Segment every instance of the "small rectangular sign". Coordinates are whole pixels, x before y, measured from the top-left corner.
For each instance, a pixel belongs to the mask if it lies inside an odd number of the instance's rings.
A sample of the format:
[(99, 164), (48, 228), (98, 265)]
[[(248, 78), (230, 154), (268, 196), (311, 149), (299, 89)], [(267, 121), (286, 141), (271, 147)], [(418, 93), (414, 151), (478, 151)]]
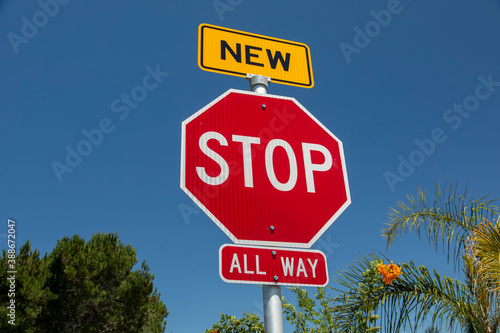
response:
[(202, 23), (199, 28), (198, 63), (203, 70), (244, 77), (248, 74), (264, 75), (271, 78), (272, 82), (309, 88), (314, 86), (310, 52), (309, 47), (304, 44), (230, 29)]
[(313, 286), (322, 287), (327, 285), (329, 280), (326, 258), (322, 252), (317, 250), (289, 249), (233, 245), (225, 244), (219, 248), (219, 274), (223, 281), (230, 283), (255, 284), (278, 285), (305, 286)]

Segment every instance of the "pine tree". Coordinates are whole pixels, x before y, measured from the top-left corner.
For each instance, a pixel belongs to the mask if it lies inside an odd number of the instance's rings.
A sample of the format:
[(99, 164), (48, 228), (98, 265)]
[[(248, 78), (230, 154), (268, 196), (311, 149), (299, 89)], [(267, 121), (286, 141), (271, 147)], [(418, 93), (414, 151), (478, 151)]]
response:
[[(125, 246), (118, 239), (118, 235), (97, 233), (88, 242), (76, 235), (70, 238), (65, 237), (59, 241), (53, 251), (40, 258), (39, 250), (32, 250), (29, 239), (21, 248), (15, 259), (15, 295), (9, 292), (12, 288), (8, 277), (12, 276), (8, 253), (4, 249), (0, 262), (0, 332), (150, 332), (164, 332), (166, 325), (167, 309), (153, 285), (154, 276), (144, 260), (140, 268), (133, 269), (134, 265), (138, 262), (135, 249), (129, 245)], [(12, 311), (7, 306), (15, 301), (15, 319), (8, 316)]]

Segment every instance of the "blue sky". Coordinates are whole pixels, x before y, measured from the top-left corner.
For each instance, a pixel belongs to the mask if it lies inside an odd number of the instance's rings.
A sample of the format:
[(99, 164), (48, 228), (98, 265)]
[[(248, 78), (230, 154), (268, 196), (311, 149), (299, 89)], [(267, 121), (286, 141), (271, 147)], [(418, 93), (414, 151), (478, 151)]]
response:
[[(77, 234), (87, 239), (95, 232), (117, 232), (123, 242), (137, 248), (139, 260), (146, 259), (156, 277), (155, 282), (169, 311), (167, 332), (201, 332), (218, 320), (218, 312), (241, 316), (242, 311), (262, 312), (261, 288), (255, 285), (226, 284), (218, 276), (218, 248), (231, 240), (198, 208), (187, 218), (181, 214), (182, 207), (195, 206), (179, 186), (181, 134), (181, 122), (231, 88), (248, 90), (248, 82), (242, 78), (203, 71), (197, 65), (198, 24), (207, 23), (308, 44), (311, 52), (315, 84), (312, 90), (271, 83), (270, 94), (294, 97), (343, 142), (352, 200), (352, 204), (313, 246), (326, 254), (331, 275), (362, 254), (381, 250), (396, 262), (412, 260), (455, 276), (443, 257), (413, 235), (403, 237), (387, 252), (381, 234), (390, 207), (423, 184), (432, 189), (438, 180), (458, 179), (462, 185), (468, 184), (474, 194), (500, 197), (498, 171), (500, 160), (500, 65), (500, 1), (447, 0), (355, 1), (279, 1), (221, 0), (226, 11), (217, 11), (213, 1), (37, 1), (23, 2), (8, 0), (0, 1), (0, 158), (0, 218), (5, 221), (0, 247), (6, 248), (7, 217), (16, 219), (19, 243), (29, 240), (43, 253), (51, 250), (60, 238)], [(56, 173), (54, 163), (66, 164), (66, 154), (80, 145), (88, 155), (72, 161), (71, 172)], [(147, 81), (146, 95), (137, 103), (123, 101), (153, 71), (157, 79)], [(80, 143), (96, 127), (104, 133), (90, 147)], [(381, 25), (374, 22), (382, 9), (393, 13)], [(370, 28), (368, 39), (358, 34)], [(290, 293), (283, 287), (283, 294), (290, 299)]]

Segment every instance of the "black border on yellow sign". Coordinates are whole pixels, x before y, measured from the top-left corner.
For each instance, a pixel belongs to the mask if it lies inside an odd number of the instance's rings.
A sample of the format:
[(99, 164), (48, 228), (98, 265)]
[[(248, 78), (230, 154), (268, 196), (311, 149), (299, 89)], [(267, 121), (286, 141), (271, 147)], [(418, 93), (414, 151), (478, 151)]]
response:
[(225, 28), (203, 23), (199, 27), (199, 44), (198, 48), (199, 52), (198, 57), (198, 64), (201, 69), (208, 71), (244, 77), (248, 74), (256, 74), (254, 73), (246, 73), (227, 70), (220, 68), (208, 67), (203, 64), (203, 44), (204, 30), (205, 28), (223, 31), (244, 36), (257, 38), (285, 44), (288, 44), (304, 48), (306, 53), (308, 78), (309, 82), (307, 84), (298, 82), (278, 79), (271, 77), (272, 81), (273, 82), (308, 88), (312, 88), (314, 84), (311, 65), (311, 60), (309, 48), (304, 44), (261, 35)]

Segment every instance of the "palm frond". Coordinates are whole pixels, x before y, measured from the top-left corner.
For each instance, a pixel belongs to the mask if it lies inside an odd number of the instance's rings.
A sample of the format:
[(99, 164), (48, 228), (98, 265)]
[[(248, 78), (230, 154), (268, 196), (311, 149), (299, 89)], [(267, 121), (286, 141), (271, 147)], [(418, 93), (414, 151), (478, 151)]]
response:
[(371, 262), (381, 259), (373, 254), (369, 258), (363, 257), (345, 270), (340, 273), (340, 277), (334, 279), (347, 290), (334, 289), (341, 292), (340, 296), (336, 298), (336, 305), (334, 309), (341, 331), (350, 331), (353, 316), (365, 307), (368, 299), (380, 315), (383, 331), (397, 333), (409, 326), (413, 331), (428, 318), (432, 318), (432, 322), (444, 322), (451, 330), (467, 327), (468, 323), (477, 322), (467, 286), (446, 276), (442, 277), (434, 271), (432, 275), (425, 266), (418, 267), (412, 262), (401, 264), (401, 275), (391, 285), (386, 285), (381, 282), (376, 286), (369, 289), (368, 297), (360, 293), (359, 288), (365, 281), (364, 273), (370, 268)]
[(488, 277), (494, 290), (500, 291), (500, 231), (497, 225), (485, 219), (476, 229), (474, 235), (474, 249), (473, 254), (478, 266), (480, 274)]
[(444, 187), (438, 182), (435, 189), (434, 198), (430, 198), (425, 188), (419, 187), (416, 196), (408, 194), (408, 203), (398, 202), (396, 208), (392, 208), (385, 228), (382, 235), (386, 238), (388, 248), (394, 242), (397, 237), (405, 233), (415, 230), (419, 238), (425, 232), (428, 242), (438, 250), (440, 244), (447, 255), (449, 261), (451, 255), (455, 264), (459, 264), (468, 233), (485, 218), (489, 219), (499, 210), (488, 197), (471, 197), (469, 192), (466, 188), (463, 194), (457, 194), (458, 187), (455, 182), (451, 182), (448, 188), (445, 182)]
[(466, 250), (463, 257), (465, 265), (465, 274), (466, 282), (474, 296), (476, 310), (484, 325), (496, 330), (500, 323), (500, 232), (496, 224), (484, 219), (482, 223), (478, 224), (468, 237), (466, 244)]

